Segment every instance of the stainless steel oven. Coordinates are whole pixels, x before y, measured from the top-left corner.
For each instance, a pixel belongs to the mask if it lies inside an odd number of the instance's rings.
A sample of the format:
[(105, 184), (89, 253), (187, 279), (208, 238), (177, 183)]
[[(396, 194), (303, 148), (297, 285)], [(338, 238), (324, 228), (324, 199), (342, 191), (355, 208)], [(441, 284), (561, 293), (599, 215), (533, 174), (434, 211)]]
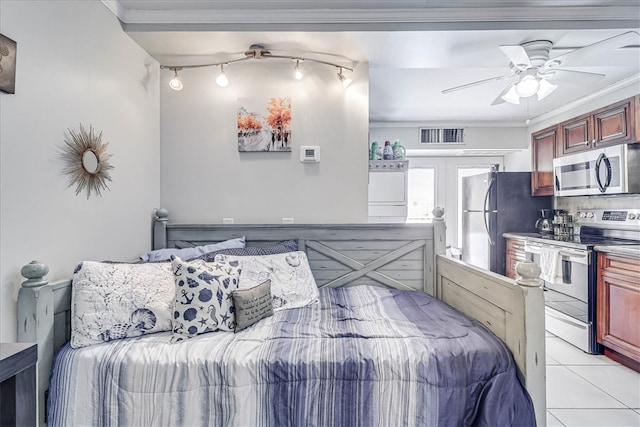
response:
[(595, 322), (590, 321), (589, 305), (590, 299), (590, 284), (593, 280), (595, 264), (593, 251), (589, 249), (564, 247), (555, 242), (551, 243), (546, 243), (530, 240), (525, 241), (525, 250), (531, 260), (540, 265), (543, 253), (550, 250), (557, 254), (558, 274), (546, 279), (544, 286), (546, 330), (559, 336), (586, 352), (593, 353), (598, 353), (596, 342), (590, 343), (590, 337), (595, 335)]
[(624, 245), (640, 243), (640, 209), (624, 209), (616, 210), (586, 209), (577, 212), (575, 216), (579, 225), (580, 233), (569, 236), (527, 236), (525, 243), (525, 251), (529, 259), (542, 266), (548, 266), (550, 257), (554, 262), (552, 271), (543, 271), (546, 329), (586, 352), (597, 354), (602, 353), (602, 347), (596, 342), (597, 288), (597, 253), (593, 249), (598, 245)]

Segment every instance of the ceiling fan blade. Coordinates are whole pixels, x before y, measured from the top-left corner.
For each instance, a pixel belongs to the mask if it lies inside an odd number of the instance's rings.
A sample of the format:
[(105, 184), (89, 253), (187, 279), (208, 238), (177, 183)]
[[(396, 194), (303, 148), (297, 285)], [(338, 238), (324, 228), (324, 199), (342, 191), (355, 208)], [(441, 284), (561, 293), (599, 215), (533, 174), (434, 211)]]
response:
[(504, 90), (500, 93), (492, 103), (492, 106), (501, 104), (507, 102), (503, 98), (503, 96), (507, 94), (516, 83), (515, 82), (506, 86)]
[(553, 83), (570, 83), (581, 84), (598, 81), (606, 75), (604, 74), (573, 70), (552, 68), (544, 72), (540, 72), (539, 75), (544, 78)]
[(498, 76), (473, 82), (458, 86), (445, 89), (441, 91), (442, 94), (446, 94), (465, 89), (483, 84), (495, 81), (499, 81), (504, 80), (511, 76)]
[(525, 49), (520, 45), (500, 45), (499, 47), (502, 51), (508, 58), (511, 62), (514, 65), (520, 69), (526, 69), (531, 67), (532, 65), (531, 61)]
[(584, 65), (579, 63), (583, 60), (590, 57), (598, 61), (603, 59), (598, 55), (605, 55), (612, 50), (631, 45), (637, 45), (640, 41), (640, 33), (634, 31), (630, 31), (616, 36), (611, 37), (555, 57), (548, 61), (550, 66), (559, 65)]

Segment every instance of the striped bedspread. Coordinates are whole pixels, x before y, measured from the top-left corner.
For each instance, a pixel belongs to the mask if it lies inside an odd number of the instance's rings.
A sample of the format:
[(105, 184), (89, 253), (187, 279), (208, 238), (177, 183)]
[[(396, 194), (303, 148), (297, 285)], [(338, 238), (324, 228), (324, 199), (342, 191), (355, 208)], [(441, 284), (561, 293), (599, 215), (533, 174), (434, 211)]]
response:
[(49, 401), (48, 424), (56, 426), (360, 426), (453, 426), (476, 425), (498, 426), (535, 425), (534, 414), (530, 398), (517, 379), (514, 361), (505, 346), (484, 327), (437, 300), (421, 292), (399, 291), (370, 286), (358, 286), (349, 288), (320, 290), (320, 303), (298, 309), (284, 310), (237, 334), (222, 332), (205, 334), (181, 343), (169, 344), (169, 332), (105, 343), (75, 350), (66, 345), (57, 354), (52, 374)]

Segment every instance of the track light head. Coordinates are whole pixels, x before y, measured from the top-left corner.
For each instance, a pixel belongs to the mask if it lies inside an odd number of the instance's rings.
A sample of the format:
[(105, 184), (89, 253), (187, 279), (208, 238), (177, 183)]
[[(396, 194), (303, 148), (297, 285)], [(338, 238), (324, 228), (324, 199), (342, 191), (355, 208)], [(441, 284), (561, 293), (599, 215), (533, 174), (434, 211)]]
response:
[(337, 75), (338, 79), (342, 84), (343, 88), (345, 89), (352, 83), (352, 79), (351, 79), (347, 77), (343, 74), (343, 68), (341, 67), (339, 67), (339, 72)]
[(295, 75), (296, 80), (301, 80), (303, 77), (304, 76), (300, 68), (300, 60), (298, 59), (296, 59), (296, 64), (294, 72), (294, 77)]
[(226, 87), (229, 85), (229, 81), (225, 73), (224, 72), (224, 63), (220, 65), (221, 70), (220, 74), (216, 77), (216, 82), (219, 87)]
[(183, 88), (183, 84), (178, 74), (178, 71), (179, 67), (173, 67), (175, 68), (171, 68), (174, 72), (174, 77), (169, 81), (169, 85), (171, 89), (178, 91), (182, 90)]

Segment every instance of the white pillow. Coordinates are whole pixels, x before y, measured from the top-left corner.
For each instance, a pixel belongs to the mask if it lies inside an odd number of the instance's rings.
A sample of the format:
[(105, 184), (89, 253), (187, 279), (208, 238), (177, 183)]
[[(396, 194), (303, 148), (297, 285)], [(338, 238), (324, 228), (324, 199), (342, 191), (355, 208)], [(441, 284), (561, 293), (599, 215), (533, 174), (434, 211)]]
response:
[(170, 263), (133, 264), (106, 263), (91, 261), (82, 261), (76, 268), (73, 275), (72, 288), (71, 347), (77, 348), (118, 339), (171, 330), (171, 315), (175, 292), (174, 279)]
[(174, 248), (167, 248), (151, 251), (144, 254), (140, 257), (143, 262), (153, 262), (170, 260), (172, 255), (179, 257), (185, 260), (191, 259), (212, 252), (224, 249), (232, 249), (245, 248), (245, 236), (242, 237), (228, 240), (213, 244), (180, 249)]
[(302, 251), (297, 251), (279, 254), (258, 256), (235, 256), (219, 254), (215, 256), (215, 261), (239, 262), (241, 268), (239, 289), (248, 289), (258, 285), (267, 280), (271, 280), (271, 291), (274, 311), (301, 307), (318, 302), (318, 289), (310, 268), (306, 254)]
[(203, 333), (217, 331), (235, 331), (235, 309), (231, 293), (237, 289), (239, 274), (238, 263), (231, 264), (224, 262), (208, 263), (202, 260), (184, 261), (178, 257), (174, 257), (171, 264), (175, 281), (175, 301), (173, 307), (173, 329), (172, 342), (177, 342)]

